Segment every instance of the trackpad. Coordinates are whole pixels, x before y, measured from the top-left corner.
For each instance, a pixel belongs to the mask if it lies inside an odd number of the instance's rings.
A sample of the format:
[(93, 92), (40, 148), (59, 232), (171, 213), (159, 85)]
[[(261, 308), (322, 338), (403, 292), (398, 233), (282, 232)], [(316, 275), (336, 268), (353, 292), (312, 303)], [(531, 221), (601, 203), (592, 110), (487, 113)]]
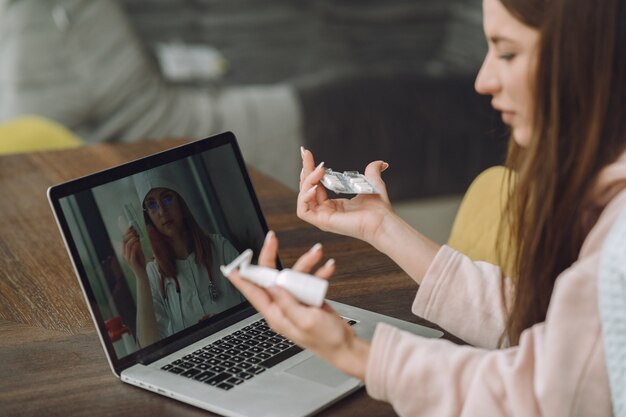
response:
[(316, 357), (312, 357), (285, 370), (284, 372), (331, 387), (336, 387), (350, 379), (350, 377), (326, 362)]

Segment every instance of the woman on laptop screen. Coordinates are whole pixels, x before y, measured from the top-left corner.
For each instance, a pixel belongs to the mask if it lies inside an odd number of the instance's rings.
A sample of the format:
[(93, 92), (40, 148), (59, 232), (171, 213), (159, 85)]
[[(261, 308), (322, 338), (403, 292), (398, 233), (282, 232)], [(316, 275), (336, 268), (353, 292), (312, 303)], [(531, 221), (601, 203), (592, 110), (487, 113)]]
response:
[[(401, 416), (533, 416), (548, 415), (611, 416), (613, 411), (597, 297), (600, 252), (609, 230), (626, 204), (626, 0), (483, 0), (483, 22), (489, 49), (475, 83), (476, 91), (493, 97), (492, 103), (512, 130), (507, 165), (510, 170), (505, 211), (498, 246), (503, 261), (512, 256), (511, 275), (507, 278), (499, 266), (473, 260), (449, 247), (436, 244), (406, 224), (393, 211), (380, 175), (387, 167), (383, 161), (370, 162), (364, 173), (382, 194), (332, 200), (319, 184), (324, 174), (323, 163), (315, 167), (312, 152), (302, 150), (303, 168), (297, 206), (298, 216), (324, 230), (363, 239), (389, 256), (420, 285), (412, 312), (434, 322), (475, 346), (458, 346), (444, 340), (424, 339), (379, 323), (371, 342), (363, 341), (325, 304), (321, 309), (301, 305), (280, 287), (266, 291), (231, 274), (230, 278), (274, 328), (346, 372), (364, 380), (371, 397), (390, 402)], [(258, 261), (272, 267), (278, 243), (270, 234)], [(323, 257), (320, 250), (304, 254), (295, 267), (308, 272)], [(316, 274), (327, 279), (334, 269), (326, 264)], [(624, 394), (623, 386), (614, 392), (615, 405)]]
[(220, 273), (219, 266), (236, 258), (239, 252), (222, 235), (205, 233), (198, 224), (182, 195), (184, 188), (180, 186), (174, 171), (165, 167), (160, 167), (133, 176), (137, 193), (142, 206), (146, 230), (155, 258), (147, 262), (140, 241), (139, 231), (131, 224), (123, 235), (123, 256), (131, 268), (136, 278), (137, 287), (137, 334), (139, 343), (143, 347), (195, 324), (200, 321), (240, 303), (243, 299), (239, 293)]

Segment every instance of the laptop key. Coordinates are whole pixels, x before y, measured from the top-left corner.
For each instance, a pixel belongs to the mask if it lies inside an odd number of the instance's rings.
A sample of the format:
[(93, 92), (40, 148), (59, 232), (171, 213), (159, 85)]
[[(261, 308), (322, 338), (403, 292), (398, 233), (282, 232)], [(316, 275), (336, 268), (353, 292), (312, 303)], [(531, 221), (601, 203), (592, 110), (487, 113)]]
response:
[(248, 380), (254, 377), (254, 374), (253, 374), (246, 372), (242, 372), (236, 375), (236, 376), (241, 379), (244, 380)]
[(218, 388), (225, 390), (229, 390), (233, 388), (234, 386), (230, 384), (226, 383), (220, 383), (222, 384), (218, 384), (217, 387)]
[(182, 368), (175, 367), (168, 370), (168, 371), (176, 374), (180, 374), (184, 372), (185, 370)]
[(247, 358), (246, 360), (248, 363), (257, 364), (263, 361), (263, 359), (257, 357)]
[(244, 382), (243, 380), (235, 377), (233, 377), (228, 379), (224, 382), (234, 385), (239, 385)]
[(212, 371), (220, 373), (220, 372), (224, 372), (227, 368), (223, 366), (219, 365), (215, 366), (214, 365), (211, 369), (210, 367), (211, 371)]
[(256, 357), (264, 360), (269, 358), (273, 355), (263, 352), (262, 352), (258, 354), (257, 353)]
[(196, 365), (195, 368), (202, 370), (207, 370), (211, 367), (209, 365), (205, 363), (203, 363)]
[(226, 361), (223, 361), (221, 364), (221, 366), (228, 367), (226, 368), (231, 367), (236, 365), (236, 363), (230, 360)]
[(214, 376), (203, 381), (205, 383), (209, 385), (214, 386), (218, 384), (226, 379), (231, 377), (231, 375), (227, 373), (223, 372)]
[(186, 369), (190, 369), (194, 367), (194, 364), (190, 362), (184, 362), (178, 366)]
[(273, 348), (269, 348), (264, 351), (265, 352), (271, 355), (274, 355), (280, 352), (280, 350), (272, 347)]
[(237, 365), (240, 368), (244, 369), (244, 370), (249, 368), (253, 366), (254, 365), (246, 362), (243, 362)]
[(245, 351), (252, 347), (253, 346), (248, 345), (244, 343), (242, 343), (236, 346), (237, 351), (238, 350), (241, 351)]
[(173, 366), (172, 364), (167, 364), (161, 367), (162, 370), (168, 370), (174, 367)]
[(191, 378), (201, 373), (202, 371), (198, 369), (190, 369), (181, 374), (179, 375), (189, 378)]
[(266, 368), (259, 366), (253, 366), (246, 371), (249, 373), (253, 373), (256, 375), (257, 375), (265, 371), (266, 369)]
[(203, 372), (194, 377), (193, 378), (193, 379), (201, 382), (216, 375), (216, 372), (206, 371), (204, 372)]
[(178, 359), (174, 361), (173, 360), (172, 365), (178, 365), (184, 362), (180, 359)]

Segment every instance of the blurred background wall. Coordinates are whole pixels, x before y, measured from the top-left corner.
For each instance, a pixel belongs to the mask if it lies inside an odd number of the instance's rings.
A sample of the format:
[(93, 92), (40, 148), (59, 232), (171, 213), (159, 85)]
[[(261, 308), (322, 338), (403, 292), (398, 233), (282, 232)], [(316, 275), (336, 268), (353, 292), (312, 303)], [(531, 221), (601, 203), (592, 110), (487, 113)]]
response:
[(491, 110), (488, 99), (473, 92), (473, 81), (487, 48), (481, 28), (481, 0), (118, 0), (0, 0), (0, 122), (30, 113), (56, 120), (87, 141), (127, 141), (171, 137), (201, 138), (228, 129), (236, 134), (247, 162), (295, 189), (300, 169), (299, 145), (312, 149), (317, 159), (336, 170), (362, 170), (370, 160), (383, 159), (392, 167), (384, 174), (391, 197), (400, 202), (461, 195), (480, 170), (503, 161), (506, 133), (497, 114)]

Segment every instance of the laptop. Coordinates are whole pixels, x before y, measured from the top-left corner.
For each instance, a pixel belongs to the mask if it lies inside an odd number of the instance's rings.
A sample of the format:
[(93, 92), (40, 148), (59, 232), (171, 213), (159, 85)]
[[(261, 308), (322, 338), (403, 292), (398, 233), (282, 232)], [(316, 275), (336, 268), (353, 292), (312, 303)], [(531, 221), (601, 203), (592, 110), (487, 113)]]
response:
[[(48, 197), (112, 371), (122, 381), (224, 416), (304, 416), (313, 414), (362, 387), (362, 382), (343, 373), (269, 328), (263, 319), (225, 277), (215, 272), (249, 247), (258, 255), (268, 229), (234, 135), (228, 132), (165, 151), (52, 187), (48, 191)], [(362, 338), (371, 339), (377, 322), (384, 322), (421, 336), (433, 338), (442, 336), (442, 332), (337, 302), (328, 301)]]

